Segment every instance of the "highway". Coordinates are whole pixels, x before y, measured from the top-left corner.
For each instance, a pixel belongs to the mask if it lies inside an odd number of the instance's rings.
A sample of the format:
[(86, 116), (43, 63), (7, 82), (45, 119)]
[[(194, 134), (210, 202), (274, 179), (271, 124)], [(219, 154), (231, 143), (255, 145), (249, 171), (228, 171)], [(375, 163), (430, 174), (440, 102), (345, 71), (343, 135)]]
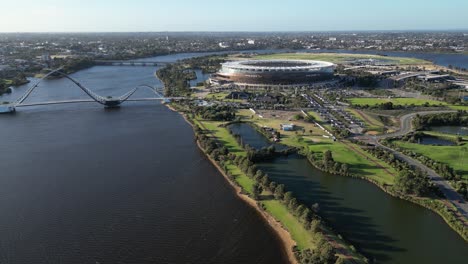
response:
[(408, 114), (401, 117), (400, 121), (401, 125), (399, 130), (393, 133), (377, 136), (369, 136), (365, 135), (357, 136), (356, 139), (370, 143), (383, 148), (393, 153), (398, 158), (405, 161), (412, 166), (416, 167), (427, 173), (428, 176), (444, 195), (458, 210), (465, 218), (468, 218), (468, 203), (465, 202), (463, 197), (441, 176), (433, 170), (416, 160), (393, 149), (379, 143), (379, 139), (401, 136), (413, 131), (412, 120), (416, 115), (423, 115), (441, 113), (457, 112), (448, 110), (449, 111), (427, 111)]

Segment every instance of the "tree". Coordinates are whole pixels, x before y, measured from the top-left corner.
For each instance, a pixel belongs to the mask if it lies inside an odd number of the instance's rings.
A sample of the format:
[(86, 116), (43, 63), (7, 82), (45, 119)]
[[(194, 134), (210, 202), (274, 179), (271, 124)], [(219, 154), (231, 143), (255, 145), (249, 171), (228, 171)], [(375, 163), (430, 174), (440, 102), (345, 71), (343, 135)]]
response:
[(270, 181), (269, 188), (268, 189), (272, 192), (274, 192), (277, 186), (277, 183), (273, 181), (271, 183)]
[(256, 183), (254, 183), (252, 190), (253, 197), (255, 200), (259, 200), (259, 198), (263, 190), (263, 189), (260, 184)]
[(283, 199), (284, 202), (287, 206), (291, 200), (293, 197), (293, 196), (292, 192), (289, 191), (285, 193)]
[(310, 209), (306, 208), (302, 211), (302, 212), (300, 216), (300, 220), (304, 223), (308, 223), (311, 220), (312, 216), (312, 211)]
[(342, 163), (341, 166), (340, 170), (342, 174), (347, 175), (349, 174), (349, 168), (347, 164), (346, 163)]
[(285, 186), (282, 184), (278, 184), (280, 185), (276, 186), (274, 193), (275, 198), (278, 200), (282, 200), (285, 192)]

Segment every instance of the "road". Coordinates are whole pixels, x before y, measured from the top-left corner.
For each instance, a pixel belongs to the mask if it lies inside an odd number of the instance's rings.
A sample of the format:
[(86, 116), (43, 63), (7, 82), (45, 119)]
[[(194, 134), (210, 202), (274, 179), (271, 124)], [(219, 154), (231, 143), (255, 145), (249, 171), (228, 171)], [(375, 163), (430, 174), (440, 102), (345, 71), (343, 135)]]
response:
[(400, 119), (400, 128), (398, 131), (391, 133), (376, 136), (377, 139), (381, 139), (400, 136), (407, 134), (413, 131), (412, 122), (413, 118), (417, 115), (422, 115), (435, 114), (446, 113), (457, 112), (454, 110), (446, 110), (442, 111), (425, 111), (407, 114), (402, 116)]
[(464, 202), (464, 198), (458, 193), (455, 190), (444, 178), (428, 167), (416, 160), (393, 149), (380, 144), (378, 140), (381, 139), (405, 135), (413, 130), (412, 123), (412, 119), (417, 115), (423, 115), (439, 113), (444, 113), (455, 112), (457, 111), (426, 111), (422, 112), (418, 112), (405, 115), (401, 117), (400, 121), (401, 125), (399, 130), (393, 133), (377, 136), (372, 136), (362, 135), (355, 138), (375, 145), (383, 148), (393, 153), (398, 158), (405, 161), (412, 166), (416, 167), (427, 173), (428, 176), (444, 195), (459, 211), (465, 218), (468, 218), (468, 203)]

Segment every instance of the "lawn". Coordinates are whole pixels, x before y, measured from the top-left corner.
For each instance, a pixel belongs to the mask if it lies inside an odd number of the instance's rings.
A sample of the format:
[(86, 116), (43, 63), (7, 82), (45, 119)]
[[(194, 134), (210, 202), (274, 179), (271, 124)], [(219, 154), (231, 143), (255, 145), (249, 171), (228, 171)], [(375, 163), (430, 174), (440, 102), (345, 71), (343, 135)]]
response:
[(398, 57), (392, 57), (375, 55), (363, 54), (332, 53), (281, 53), (277, 54), (259, 55), (252, 58), (255, 59), (287, 59), (310, 60), (317, 60), (328, 61), (334, 63), (341, 63), (352, 60), (361, 59), (376, 59), (380, 60), (389, 61), (396, 64), (403, 65), (427, 65), (432, 63), (428, 61), (414, 58)]
[(384, 124), (373, 115), (365, 112), (365, 111), (358, 110), (350, 108), (345, 109), (352, 114), (354, 116), (366, 124), (366, 128), (368, 131), (372, 131), (381, 132), (384, 127)]
[(357, 145), (347, 142), (334, 142), (331, 140), (322, 140), (322, 142), (308, 144), (309, 142), (305, 141), (311, 151), (324, 153), (327, 149), (331, 151), (334, 159), (339, 162), (348, 164), (351, 172), (359, 176), (374, 180), (381, 184), (385, 184), (392, 185), (394, 182), (394, 177), (397, 173), (392, 167), (384, 162), (377, 159), (363, 150)]
[(454, 146), (440, 146), (424, 145), (415, 143), (411, 143), (400, 141), (394, 141), (394, 143), (401, 147), (412, 151), (428, 157), (439, 162), (445, 163), (460, 173), (460, 174), (464, 179), (468, 180), (468, 145), (466, 142), (464, 145)]
[(266, 211), (283, 224), (283, 225), (290, 233), (293, 239), (297, 243), (297, 247), (302, 250), (305, 249), (311, 249), (315, 248), (315, 246), (313, 238), (309, 231), (305, 229), (301, 223), (297, 219), (297, 218), (290, 213), (284, 204), (276, 200), (268, 200), (260, 202), (265, 206)]
[(251, 194), (253, 190), (254, 180), (248, 177), (235, 165), (231, 163), (227, 166), (227, 168), (235, 179), (235, 180), (241, 187), (246, 193)]
[(196, 123), (200, 124), (201, 127), (206, 129), (210, 131), (222, 144), (228, 148), (229, 152), (234, 153), (237, 155), (245, 156), (247, 154), (246, 153), (243, 149), (237, 142), (233, 136), (229, 133), (227, 129), (223, 127), (219, 127), (219, 125), (223, 123), (221, 122), (209, 121), (201, 120), (197, 120)]

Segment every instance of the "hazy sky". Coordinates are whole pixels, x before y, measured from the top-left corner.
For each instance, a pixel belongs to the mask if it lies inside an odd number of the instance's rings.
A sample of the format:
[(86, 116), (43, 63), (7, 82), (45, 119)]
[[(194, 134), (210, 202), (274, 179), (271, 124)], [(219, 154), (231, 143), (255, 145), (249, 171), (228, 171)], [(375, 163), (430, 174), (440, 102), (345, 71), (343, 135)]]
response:
[(0, 0), (0, 32), (88, 31), (235, 31), (316, 31), (339, 30), (395, 30), (418, 29), (468, 29), (468, 0), (317, 0), (165, 0), (4, 0)]

